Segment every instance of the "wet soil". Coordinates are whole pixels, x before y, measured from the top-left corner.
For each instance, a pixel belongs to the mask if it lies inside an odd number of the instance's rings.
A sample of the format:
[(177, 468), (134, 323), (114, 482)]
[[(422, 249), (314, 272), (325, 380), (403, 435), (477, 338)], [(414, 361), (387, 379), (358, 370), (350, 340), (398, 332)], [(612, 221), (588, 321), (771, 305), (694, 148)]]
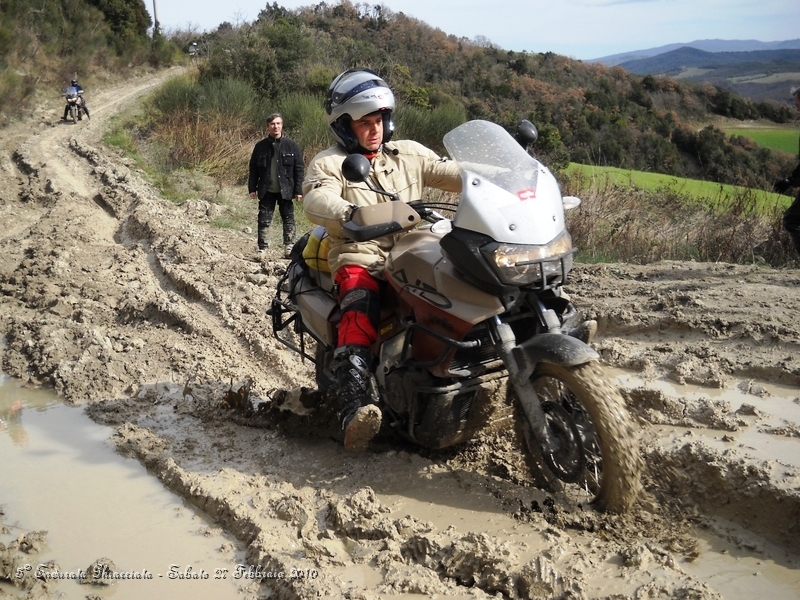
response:
[[(724, 264), (577, 265), (567, 288), (575, 303), (601, 326), (594, 346), (622, 384), (627, 405), (637, 419), (646, 467), (642, 498), (628, 515), (606, 515), (534, 488), (512, 430), (490, 434), (446, 451), (432, 452), (384, 438), (363, 456), (350, 457), (326, 431), (275, 418), (275, 409), (253, 414), (250, 406), (274, 406), (284, 390), (313, 385), (313, 369), (273, 339), (266, 310), (285, 262), (277, 252), (258, 258), (252, 232), (214, 227), (210, 222), (228, 208), (206, 193), (179, 206), (160, 197), (131, 162), (102, 144), (101, 136), (114, 114), (123, 112), (171, 74), (158, 72), (91, 95), (92, 119), (73, 125), (58, 122), (61, 106), (44, 103), (31, 120), (0, 131), (0, 321), (3, 369), (32, 385), (51, 385), (66, 403), (84, 405), (91, 418), (115, 429), (111, 440), (121, 454), (138, 458), (162, 484), (202, 511), (246, 547), (246, 560), (260, 586), (244, 595), (283, 598), (335, 597), (548, 598), (740, 598), (745, 588), (732, 577), (712, 577), (731, 564), (760, 565), (761, 587), (777, 598), (799, 596), (800, 501), (800, 271)], [(249, 202), (243, 187), (215, 191), (241, 203)], [(14, 561), (20, 545), (0, 550), (0, 567)]]

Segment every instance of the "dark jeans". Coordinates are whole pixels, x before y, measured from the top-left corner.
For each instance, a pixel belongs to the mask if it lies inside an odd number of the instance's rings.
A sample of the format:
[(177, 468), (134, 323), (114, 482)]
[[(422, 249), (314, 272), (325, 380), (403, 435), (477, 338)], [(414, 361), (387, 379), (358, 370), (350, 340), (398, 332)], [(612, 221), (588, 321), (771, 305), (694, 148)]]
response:
[(800, 255), (800, 194), (799, 192), (794, 201), (785, 212), (783, 218), (783, 225), (790, 235), (793, 241), (794, 246), (798, 254)]
[(293, 243), (295, 234), (294, 204), (292, 199), (286, 200), (282, 199), (280, 193), (273, 193), (267, 192), (264, 197), (259, 200), (258, 223), (258, 244), (259, 248), (264, 248), (268, 247), (267, 233), (273, 218), (275, 207), (277, 203), (283, 226), (283, 241), (285, 246)]

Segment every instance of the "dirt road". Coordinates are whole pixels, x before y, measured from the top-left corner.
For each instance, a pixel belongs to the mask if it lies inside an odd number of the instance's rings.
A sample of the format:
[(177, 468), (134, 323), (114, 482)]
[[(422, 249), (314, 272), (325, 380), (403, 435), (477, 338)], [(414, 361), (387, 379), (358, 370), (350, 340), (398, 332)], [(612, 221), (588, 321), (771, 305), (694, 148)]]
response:
[(247, 546), (247, 564), (262, 576), (261, 595), (280, 598), (338, 597), (373, 598), (407, 593), (404, 597), (735, 598), (744, 585), (738, 578), (714, 578), (714, 566), (735, 571), (734, 562), (780, 572), (755, 582), (777, 598), (799, 591), (800, 529), (800, 271), (720, 264), (662, 263), (646, 267), (625, 265), (577, 266), (567, 288), (577, 305), (601, 324), (596, 346), (625, 389), (626, 401), (640, 422), (647, 468), (643, 498), (631, 515), (611, 516), (564, 504), (531, 486), (511, 435), (490, 436), (447, 452), (431, 453), (407, 446), (386, 444), (364, 456), (349, 457), (334, 440), (248, 420), (222, 403), (224, 392), (251, 377), (253, 401), (269, 401), (275, 390), (312, 384), (312, 370), (273, 340), (265, 311), (284, 263), (277, 255), (256, 261), (254, 235), (209, 226), (219, 207), (201, 198), (178, 206), (160, 197), (128, 162), (99, 141), (111, 118), (170, 75), (163, 72), (89, 95), (92, 120), (73, 125), (58, 122), (59, 105), (43, 106), (30, 121), (0, 132), (0, 335), (6, 336), (2, 370), (33, 383), (51, 384), (68, 403), (86, 404), (93, 419), (117, 427), (113, 440), (120, 451), (137, 457), (169, 488), (197, 506)]

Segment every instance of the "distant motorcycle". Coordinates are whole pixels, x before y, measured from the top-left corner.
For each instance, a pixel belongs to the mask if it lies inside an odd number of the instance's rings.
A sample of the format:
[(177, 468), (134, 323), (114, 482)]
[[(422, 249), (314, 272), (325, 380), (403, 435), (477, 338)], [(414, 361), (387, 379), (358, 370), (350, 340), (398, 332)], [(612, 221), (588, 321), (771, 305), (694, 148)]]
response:
[(69, 119), (74, 123), (82, 119), (82, 114), (86, 114), (87, 118), (89, 118), (88, 112), (85, 109), (85, 102), (83, 98), (83, 90), (78, 90), (75, 86), (71, 86), (65, 89), (64, 95), (67, 103)]
[[(634, 423), (620, 394), (600, 364), (600, 357), (586, 342), (594, 321), (581, 322), (573, 305), (561, 289), (572, 266), (574, 249), (565, 225), (564, 210), (579, 205), (579, 198), (563, 197), (553, 174), (522, 148), (537, 138), (534, 126), (525, 120), (519, 125), (517, 141), (500, 126), (486, 121), (469, 121), (447, 134), (443, 143), (462, 169), (463, 191), (452, 220), (436, 211), (449, 209), (440, 203), (419, 200), (407, 204), (369, 184), (370, 162), (360, 154), (352, 154), (343, 162), (343, 174), (354, 185), (366, 186), (387, 201), (358, 209), (344, 228), (347, 236), (358, 242), (413, 229), (398, 239), (387, 259), (379, 339), (373, 348), (375, 368), (371, 391), (387, 425), (402, 437), (429, 448), (442, 448), (474, 438), (480, 430), (509, 419), (517, 424), (524, 456), (536, 483), (547, 490), (560, 491), (613, 513), (629, 510), (637, 498), (641, 465)], [(336, 379), (331, 369), (340, 314), (330, 276), (309, 264), (325, 238), (311, 234), (298, 241), (269, 310), (276, 339), (316, 364), (316, 381), (325, 403), (335, 404)], [(306, 351), (306, 336), (317, 342), (314, 353)], [(422, 219), (431, 224), (417, 228)]]

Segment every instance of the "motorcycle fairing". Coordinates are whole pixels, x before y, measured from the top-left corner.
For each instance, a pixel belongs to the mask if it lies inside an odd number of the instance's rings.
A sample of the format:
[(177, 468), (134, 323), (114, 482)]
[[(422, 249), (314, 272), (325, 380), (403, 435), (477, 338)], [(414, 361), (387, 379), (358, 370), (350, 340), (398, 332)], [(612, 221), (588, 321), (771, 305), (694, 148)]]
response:
[[(504, 309), (502, 302), (495, 296), (485, 292), (465, 282), (451, 261), (444, 256), (440, 244), (442, 236), (426, 228), (411, 232), (400, 238), (390, 253), (386, 265), (387, 281), (402, 295), (413, 295), (445, 312), (454, 318), (470, 325), (474, 325), (488, 318), (502, 313)], [(413, 281), (409, 276), (410, 272), (414, 274)]]
[(486, 235), (498, 242), (513, 244), (540, 245), (548, 243), (561, 234), (565, 227), (563, 202), (558, 184), (553, 175), (517, 143), (509, 143), (510, 136), (501, 126), (487, 121), (475, 120), (463, 124), (444, 136), (445, 147), (462, 169), (462, 195), (452, 226)]

